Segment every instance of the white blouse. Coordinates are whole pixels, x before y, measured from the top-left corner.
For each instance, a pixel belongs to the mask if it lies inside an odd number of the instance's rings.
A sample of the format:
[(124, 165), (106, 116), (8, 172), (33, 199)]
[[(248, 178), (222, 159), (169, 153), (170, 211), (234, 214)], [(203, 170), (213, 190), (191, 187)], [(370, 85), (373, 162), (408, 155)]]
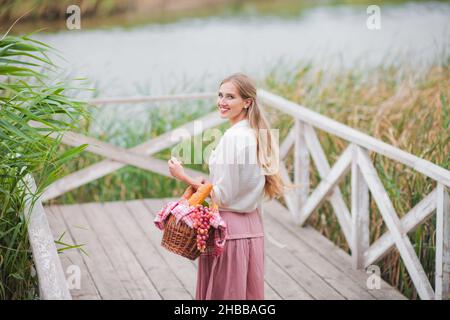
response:
[(265, 176), (257, 162), (256, 137), (254, 132), (249, 125), (248, 120), (244, 119), (236, 123), (225, 131), (215, 150), (212, 151), (208, 162), (210, 174), (209, 180), (213, 185), (211, 196), (218, 205), (220, 210), (234, 211), (239, 212), (249, 212), (258, 208), (261, 215), (262, 213), (262, 202), (264, 195)]

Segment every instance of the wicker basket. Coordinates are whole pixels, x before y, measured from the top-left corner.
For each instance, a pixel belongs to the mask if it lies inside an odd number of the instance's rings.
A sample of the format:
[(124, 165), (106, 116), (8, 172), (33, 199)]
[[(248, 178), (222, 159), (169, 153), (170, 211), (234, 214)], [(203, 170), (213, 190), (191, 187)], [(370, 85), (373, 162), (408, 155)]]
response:
[(197, 249), (196, 236), (196, 230), (190, 227), (180, 220), (177, 225), (176, 218), (172, 215), (170, 215), (165, 225), (161, 245), (170, 251), (189, 259), (194, 260), (199, 256), (201, 252)]
[[(196, 241), (197, 233), (195, 229), (190, 227), (181, 220), (176, 224), (176, 217), (170, 214), (165, 224), (164, 229), (161, 245), (168, 250), (172, 252), (192, 260), (196, 259), (200, 256), (201, 252), (197, 248), (197, 243)], [(187, 195), (192, 195), (192, 190), (190, 186), (184, 194), (183, 198), (187, 198)], [(213, 236), (212, 235), (212, 227), (209, 231), (209, 237)]]

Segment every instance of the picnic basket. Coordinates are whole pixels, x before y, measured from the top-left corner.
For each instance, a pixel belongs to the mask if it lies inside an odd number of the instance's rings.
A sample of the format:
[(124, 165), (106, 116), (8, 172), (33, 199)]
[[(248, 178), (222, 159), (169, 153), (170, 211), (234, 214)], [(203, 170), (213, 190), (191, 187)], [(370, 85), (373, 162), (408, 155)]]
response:
[[(196, 243), (197, 234), (196, 230), (188, 225), (180, 219), (177, 224), (176, 217), (172, 214), (170, 214), (165, 223), (161, 245), (168, 250), (191, 260), (194, 260), (200, 256), (201, 252), (197, 247), (197, 241)], [(187, 200), (189, 206), (200, 206), (210, 194), (212, 187), (210, 184), (205, 184), (198, 188), (198, 189), (194, 194), (194, 190), (191, 186), (186, 189), (182, 197)], [(209, 230), (209, 236), (210, 238), (213, 231), (211, 227)]]

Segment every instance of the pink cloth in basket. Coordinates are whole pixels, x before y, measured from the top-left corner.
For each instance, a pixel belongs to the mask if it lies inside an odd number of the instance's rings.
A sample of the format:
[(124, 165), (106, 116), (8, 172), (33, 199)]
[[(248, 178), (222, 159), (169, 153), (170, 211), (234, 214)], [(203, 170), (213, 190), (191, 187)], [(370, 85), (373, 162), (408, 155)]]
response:
[[(189, 205), (186, 199), (180, 199), (182, 200), (172, 201), (165, 204), (161, 211), (157, 213), (154, 222), (157, 228), (163, 230), (167, 219), (171, 213), (176, 219), (177, 224), (180, 220), (192, 228), (194, 222), (190, 214), (194, 211), (194, 207)], [(205, 253), (215, 256), (219, 256), (223, 251), (226, 240), (226, 224), (218, 212), (211, 217), (210, 224), (214, 228), (213, 237), (213, 241), (208, 241), (208, 246)]]

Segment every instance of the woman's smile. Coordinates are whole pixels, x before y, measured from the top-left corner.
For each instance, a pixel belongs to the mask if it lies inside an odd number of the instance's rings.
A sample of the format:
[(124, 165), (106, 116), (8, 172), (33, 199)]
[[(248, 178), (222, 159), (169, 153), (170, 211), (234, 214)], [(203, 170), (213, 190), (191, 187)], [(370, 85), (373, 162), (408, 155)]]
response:
[(223, 106), (219, 106), (220, 113), (223, 114), (224, 114), (230, 110), (230, 108), (228, 107)]

